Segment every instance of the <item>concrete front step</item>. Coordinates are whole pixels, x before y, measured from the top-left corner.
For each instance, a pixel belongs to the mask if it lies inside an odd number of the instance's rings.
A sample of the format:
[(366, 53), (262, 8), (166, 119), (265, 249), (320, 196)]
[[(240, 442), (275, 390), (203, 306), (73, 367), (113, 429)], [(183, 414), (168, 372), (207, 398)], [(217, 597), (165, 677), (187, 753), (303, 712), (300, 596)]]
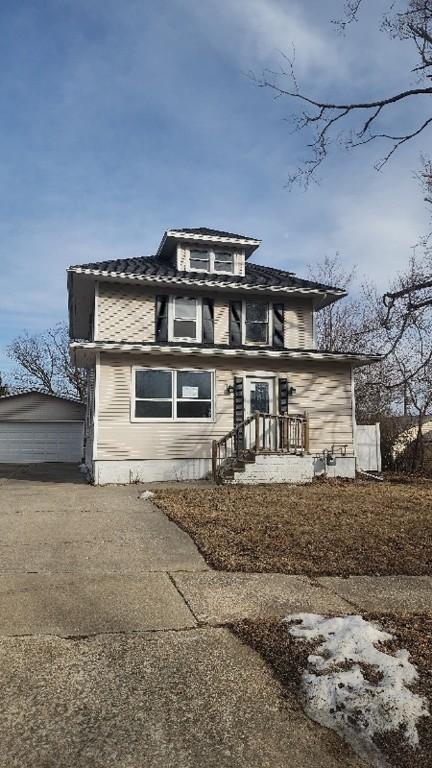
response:
[(335, 466), (326, 466), (322, 457), (310, 455), (268, 454), (260, 453), (256, 455), (253, 463), (243, 463), (245, 468), (240, 470), (241, 474), (237, 473), (234, 465), (229, 469), (234, 473), (223, 477), (234, 483), (247, 484), (272, 483), (295, 483), (299, 484), (311, 482), (315, 476), (326, 474), (330, 477), (342, 477), (355, 478), (356, 466), (355, 457), (337, 457)]

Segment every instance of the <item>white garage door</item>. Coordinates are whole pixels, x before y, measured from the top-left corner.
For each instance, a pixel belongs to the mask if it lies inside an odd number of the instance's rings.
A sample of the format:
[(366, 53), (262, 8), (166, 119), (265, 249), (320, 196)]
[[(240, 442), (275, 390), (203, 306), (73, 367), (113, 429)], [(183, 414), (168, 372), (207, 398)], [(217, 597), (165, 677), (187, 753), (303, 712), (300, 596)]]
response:
[(82, 458), (83, 426), (82, 422), (53, 422), (49, 423), (31, 422), (26, 423), (9, 421), (2, 421), (0, 425), (0, 463), (7, 463), (72, 462), (77, 462)]

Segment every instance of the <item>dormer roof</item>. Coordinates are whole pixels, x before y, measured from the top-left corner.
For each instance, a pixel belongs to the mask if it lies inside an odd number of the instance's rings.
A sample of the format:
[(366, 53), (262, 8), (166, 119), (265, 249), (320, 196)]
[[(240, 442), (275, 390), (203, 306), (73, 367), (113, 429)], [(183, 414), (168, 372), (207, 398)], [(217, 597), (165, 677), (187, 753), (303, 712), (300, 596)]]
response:
[(180, 228), (170, 229), (165, 232), (157, 252), (157, 256), (162, 259), (170, 257), (175, 250), (177, 243), (181, 242), (192, 243), (203, 245), (233, 246), (240, 247), (245, 253), (247, 259), (259, 246), (262, 240), (242, 235), (204, 227), (197, 228)]

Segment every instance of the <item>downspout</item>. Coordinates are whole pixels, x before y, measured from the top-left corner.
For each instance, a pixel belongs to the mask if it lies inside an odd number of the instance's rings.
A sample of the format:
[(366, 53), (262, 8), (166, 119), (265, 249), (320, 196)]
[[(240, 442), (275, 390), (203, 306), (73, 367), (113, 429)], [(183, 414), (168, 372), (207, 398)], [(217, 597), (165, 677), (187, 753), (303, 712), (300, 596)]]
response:
[(95, 372), (95, 382), (94, 403), (93, 426), (93, 439), (92, 462), (93, 483), (97, 484), (96, 472), (95, 464), (97, 457), (98, 428), (99, 412), (99, 398), (100, 376), (100, 352), (96, 351)]

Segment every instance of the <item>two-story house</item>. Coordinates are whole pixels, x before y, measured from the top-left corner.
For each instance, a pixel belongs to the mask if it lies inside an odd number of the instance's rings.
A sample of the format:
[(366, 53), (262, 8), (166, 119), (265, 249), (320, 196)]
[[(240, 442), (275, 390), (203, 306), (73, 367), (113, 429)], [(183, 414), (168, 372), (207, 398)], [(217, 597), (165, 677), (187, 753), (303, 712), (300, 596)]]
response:
[(345, 295), (345, 291), (295, 277), (293, 273), (248, 262), (261, 241), (250, 237), (204, 228), (167, 230), (155, 256), (100, 262), (70, 267), (68, 273), (71, 349), (76, 364), (90, 370), (87, 408), (85, 460), (91, 477), (96, 484), (203, 478), (213, 471), (215, 477), (249, 481), (308, 479), (329, 466), (333, 474), (351, 476), (355, 473), (353, 367), (370, 363), (377, 358), (356, 354), (317, 351), (314, 336), (314, 314)]

